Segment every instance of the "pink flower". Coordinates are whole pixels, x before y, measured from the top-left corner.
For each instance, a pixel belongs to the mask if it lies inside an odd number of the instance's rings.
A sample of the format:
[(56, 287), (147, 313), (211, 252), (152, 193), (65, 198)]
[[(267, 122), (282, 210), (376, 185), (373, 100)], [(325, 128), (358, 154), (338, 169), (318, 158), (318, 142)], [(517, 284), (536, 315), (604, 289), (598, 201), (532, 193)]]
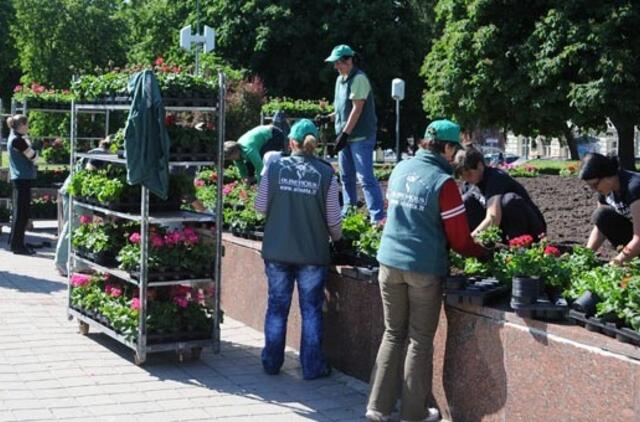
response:
[(161, 248), (163, 245), (164, 247), (164, 241), (162, 237), (160, 235), (156, 234), (152, 234), (151, 237), (151, 241), (152, 247), (157, 248)]
[(22, 91), (23, 87), (22, 85), (16, 85), (14, 88), (13, 92), (15, 93), (20, 92)]
[(85, 224), (87, 224), (91, 223), (92, 219), (93, 218), (89, 215), (81, 215), (80, 218), (80, 223), (84, 225)]
[(175, 245), (179, 243), (182, 239), (182, 238), (181, 234), (177, 231), (170, 231), (172, 232), (168, 232), (165, 236), (165, 243), (168, 245)]
[(129, 241), (134, 244), (136, 244), (140, 243), (140, 239), (141, 239), (140, 233), (136, 232), (133, 232), (129, 237)]
[(117, 298), (121, 296), (122, 294), (122, 289), (117, 287), (112, 287), (111, 291), (110, 293), (111, 297)]
[(195, 179), (194, 182), (194, 186), (199, 187), (201, 187), (205, 186), (205, 181), (201, 179)]
[(74, 287), (80, 287), (85, 285), (89, 283), (91, 278), (90, 276), (83, 274), (73, 274), (71, 280), (71, 285)]
[(236, 186), (236, 182), (234, 182), (224, 185), (223, 190), (223, 195), (225, 195), (225, 196), (231, 193), (235, 187)]
[(134, 297), (131, 302), (131, 308), (135, 310), (139, 310), (140, 308), (140, 299), (136, 297)]
[(154, 63), (156, 66), (160, 66), (164, 64), (164, 59), (160, 56), (157, 58), (156, 59)]
[(188, 301), (186, 297), (183, 297), (177, 296), (173, 298), (174, 304), (175, 302), (178, 306), (179, 307), (183, 309), (188, 307)]
[(105, 284), (105, 288), (104, 290), (106, 294), (110, 295), (112, 291), (113, 287), (111, 284), (107, 284), (106, 286)]

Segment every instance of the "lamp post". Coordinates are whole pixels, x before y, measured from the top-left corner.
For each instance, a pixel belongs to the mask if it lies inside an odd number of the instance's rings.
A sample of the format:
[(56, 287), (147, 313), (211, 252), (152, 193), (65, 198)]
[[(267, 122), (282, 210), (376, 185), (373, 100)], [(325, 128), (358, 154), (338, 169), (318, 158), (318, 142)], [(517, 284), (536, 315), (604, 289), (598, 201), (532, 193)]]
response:
[(400, 139), (400, 101), (404, 100), (405, 94), (405, 83), (402, 79), (396, 78), (392, 82), (391, 96), (395, 101), (396, 105), (395, 109), (396, 119), (396, 148), (397, 162), (401, 162)]

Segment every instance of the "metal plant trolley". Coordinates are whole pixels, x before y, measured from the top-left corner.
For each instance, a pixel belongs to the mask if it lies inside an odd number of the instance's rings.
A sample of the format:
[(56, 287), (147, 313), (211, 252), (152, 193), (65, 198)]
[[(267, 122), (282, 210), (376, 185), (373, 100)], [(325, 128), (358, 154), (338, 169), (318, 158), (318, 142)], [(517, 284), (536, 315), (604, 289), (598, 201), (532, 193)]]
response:
[[(80, 202), (69, 196), (69, 234), (74, 230), (74, 208), (78, 207), (107, 215), (140, 223), (141, 247), (139, 277), (132, 278), (128, 272), (115, 268), (105, 267), (80, 256), (74, 251), (70, 235), (69, 274), (67, 311), (69, 319), (77, 318), (80, 333), (87, 334), (90, 328), (94, 328), (130, 348), (134, 351), (134, 361), (138, 366), (144, 363), (148, 353), (174, 351), (178, 354), (180, 361), (184, 359), (185, 352), (190, 351), (194, 358), (198, 358), (203, 347), (211, 347), (214, 353), (219, 353), (220, 345), (220, 292), (222, 245), (222, 183), (217, 183), (216, 208), (213, 214), (198, 213), (187, 211), (149, 212), (149, 191), (141, 185), (141, 200), (139, 213), (115, 211), (108, 208)], [(178, 223), (176, 222), (215, 223), (215, 252), (213, 278), (152, 281), (148, 279), (149, 224)], [(177, 285), (192, 285), (201, 283), (213, 283), (213, 325), (210, 339), (176, 341), (148, 344), (147, 331), (148, 289), (153, 287)], [(140, 309), (137, 335), (135, 340), (130, 340), (95, 319), (72, 308), (71, 303), (71, 277), (78, 262), (96, 271), (112, 275), (139, 288)], [(178, 106), (166, 105), (164, 110), (176, 112), (210, 112), (217, 113), (218, 123), (218, 144), (216, 161), (169, 161), (169, 167), (206, 166), (215, 166), (221, 174), (223, 167), (223, 145), (225, 133), (225, 105), (226, 79), (224, 74), (220, 72), (218, 98), (215, 106)], [(77, 116), (79, 112), (129, 110), (131, 103), (80, 104), (73, 101), (71, 109), (71, 162), (85, 158), (113, 163), (119, 165), (126, 165), (126, 160), (111, 154), (92, 154), (80, 153), (76, 151)], [(70, 170), (73, 177), (75, 164)]]

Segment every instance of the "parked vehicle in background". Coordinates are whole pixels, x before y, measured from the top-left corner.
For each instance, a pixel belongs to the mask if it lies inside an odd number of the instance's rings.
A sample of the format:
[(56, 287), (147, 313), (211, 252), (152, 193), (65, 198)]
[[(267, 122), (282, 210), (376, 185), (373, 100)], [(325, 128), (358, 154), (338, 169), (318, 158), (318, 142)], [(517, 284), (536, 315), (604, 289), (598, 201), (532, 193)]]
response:
[(488, 165), (495, 166), (499, 164), (509, 164), (517, 161), (520, 157), (511, 153), (507, 153), (500, 149), (501, 148), (486, 146), (481, 146), (485, 161)]

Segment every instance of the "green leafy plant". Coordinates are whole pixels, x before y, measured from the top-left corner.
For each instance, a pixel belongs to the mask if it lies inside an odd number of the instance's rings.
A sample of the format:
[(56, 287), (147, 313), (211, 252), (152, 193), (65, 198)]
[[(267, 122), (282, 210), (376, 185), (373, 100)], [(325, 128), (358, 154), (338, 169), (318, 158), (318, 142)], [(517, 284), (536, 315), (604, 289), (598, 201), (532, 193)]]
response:
[(380, 244), (382, 233), (382, 228), (378, 226), (373, 226), (369, 225), (365, 231), (361, 233), (359, 239), (355, 243), (355, 245), (357, 252), (371, 258), (375, 258), (377, 254)]
[(11, 212), (8, 208), (4, 207), (0, 207), (0, 222), (9, 222), (11, 217)]
[(352, 243), (357, 242), (360, 238), (361, 234), (368, 230), (370, 226), (370, 224), (367, 218), (364, 214), (358, 212), (356, 208), (351, 208), (344, 217), (342, 223), (342, 234), (344, 240)]
[(374, 174), (377, 179), (381, 181), (385, 181), (388, 180), (393, 170), (393, 166), (392, 165), (384, 164), (386, 165), (378, 166), (374, 167)]
[(492, 225), (491, 226), (479, 233), (476, 238), (483, 246), (488, 247), (493, 247), (502, 241), (502, 232), (498, 226)]
[(284, 97), (285, 98), (278, 98), (270, 99), (267, 103), (262, 106), (262, 112), (266, 115), (272, 115), (279, 111), (284, 111), (288, 117), (313, 117), (319, 114), (327, 114), (333, 112), (333, 106), (326, 100), (313, 101), (311, 100), (296, 100)]

